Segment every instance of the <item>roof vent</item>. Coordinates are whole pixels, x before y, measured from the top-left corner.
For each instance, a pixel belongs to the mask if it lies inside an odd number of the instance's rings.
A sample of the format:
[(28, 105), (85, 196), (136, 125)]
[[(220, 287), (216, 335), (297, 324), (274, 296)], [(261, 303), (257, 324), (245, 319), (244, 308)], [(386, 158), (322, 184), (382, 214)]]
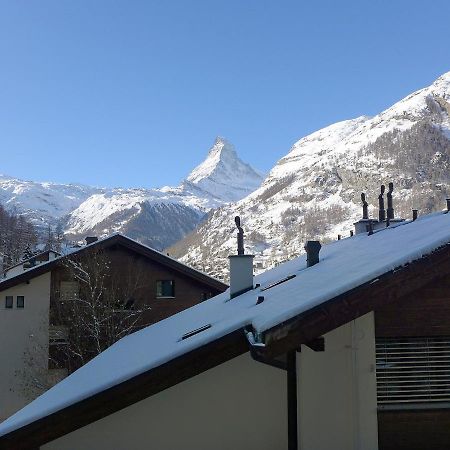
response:
[(89, 236), (85, 238), (86, 244), (87, 245), (91, 244), (97, 241), (98, 241), (98, 237), (93, 236)]
[(389, 189), (387, 195), (388, 204), (387, 213), (387, 219), (394, 219), (394, 215), (393, 200), (392, 195), (394, 187), (393, 183), (391, 181), (388, 186), (389, 186)]
[(418, 210), (416, 209), (412, 209), (412, 220), (415, 221), (417, 219), (418, 215)]
[(383, 185), (381, 185), (380, 194), (378, 197), (379, 203), (379, 221), (384, 221), (386, 218), (386, 211), (384, 205), (384, 200), (385, 186)]
[(363, 215), (362, 219), (365, 220), (369, 219), (368, 212), (368, 204), (366, 200), (365, 193), (361, 193), (361, 198), (363, 205)]
[(319, 254), (321, 247), (321, 245), (319, 241), (309, 241), (305, 244), (305, 248), (307, 255), (307, 267), (311, 267), (319, 262)]

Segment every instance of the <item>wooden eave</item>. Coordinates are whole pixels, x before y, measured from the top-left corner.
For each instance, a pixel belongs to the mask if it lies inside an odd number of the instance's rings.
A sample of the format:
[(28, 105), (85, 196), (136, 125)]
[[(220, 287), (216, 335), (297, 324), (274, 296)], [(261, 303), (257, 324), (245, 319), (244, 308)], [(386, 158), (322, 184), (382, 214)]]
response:
[[(0, 437), (0, 449), (11, 450), (34, 449), (144, 399), (247, 352), (249, 345), (241, 328), (227, 335), (112, 387)], [(450, 245), (447, 244), (428, 255), (384, 274), (272, 328), (264, 333), (266, 347), (255, 347), (251, 350), (258, 352), (262, 358), (272, 358), (292, 350), (342, 325), (384, 305), (401, 299), (443, 275), (450, 274)]]
[(94, 248), (104, 249), (118, 245), (172, 269), (177, 272), (203, 283), (222, 292), (229, 287), (220, 281), (181, 263), (157, 251), (142, 245), (122, 235), (114, 235), (110, 237), (85, 246), (70, 254), (41, 264), (20, 274), (0, 282), (0, 292), (9, 288), (28, 281), (52, 270), (59, 265), (64, 258), (80, 255)]

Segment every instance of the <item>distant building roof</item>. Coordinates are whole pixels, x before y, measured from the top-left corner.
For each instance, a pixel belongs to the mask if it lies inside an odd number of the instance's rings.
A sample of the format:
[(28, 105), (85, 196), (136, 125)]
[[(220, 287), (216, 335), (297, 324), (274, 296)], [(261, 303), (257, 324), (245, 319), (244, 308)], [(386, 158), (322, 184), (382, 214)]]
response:
[[(373, 309), (377, 302), (389, 301), (399, 295), (430, 281), (444, 262), (450, 267), (450, 214), (436, 213), (374, 232), (371, 236), (363, 233), (322, 246), (319, 264), (306, 268), (306, 254), (255, 277), (255, 281), (259, 286), (230, 300), (228, 291), (124, 338), (58, 384), (0, 425), (0, 443), (14, 442), (19, 439), (34, 445), (42, 444), (96, 420), (130, 404), (126, 392), (139, 392), (139, 400), (241, 354), (256, 346), (264, 351), (288, 338), (290, 332), (300, 332), (294, 326), (303, 320), (297, 345), (308, 338), (313, 338)], [(257, 298), (264, 294), (264, 302), (257, 304)], [(115, 404), (113, 411), (105, 405)], [(153, 342), (158, 342), (157, 346), (149, 345)]]
[(82, 254), (90, 249), (95, 248), (102, 249), (118, 245), (140, 254), (176, 271), (184, 274), (217, 289), (222, 290), (226, 289), (227, 285), (216, 279), (206, 274), (184, 264), (156, 250), (146, 246), (123, 235), (117, 233), (103, 239), (98, 240), (90, 244), (75, 248), (70, 252), (25, 270), (18, 274), (4, 279), (0, 279), (0, 292), (11, 287), (43, 274), (51, 270), (62, 263), (65, 258), (70, 257), (76, 254)]

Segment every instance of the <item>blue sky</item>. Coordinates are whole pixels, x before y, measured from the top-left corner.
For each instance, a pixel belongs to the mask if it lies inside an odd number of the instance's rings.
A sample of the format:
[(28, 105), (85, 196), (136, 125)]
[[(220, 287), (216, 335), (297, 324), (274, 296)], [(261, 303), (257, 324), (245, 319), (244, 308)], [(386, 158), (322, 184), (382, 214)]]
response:
[(175, 0), (171, 1), (109, 0), (0, 0), (0, 172), (21, 178), (62, 182), (79, 182), (101, 186), (146, 187), (177, 184), (197, 164), (203, 160), (216, 135), (221, 135), (233, 142), (242, 159), (267, 172), (298, 138), (331, 123), (365, 114), (374, 115), (414, 90), (424, 87), (450, 68), (450, 4), (449, 0), (419, 1), (410, 0), (354, 1)]

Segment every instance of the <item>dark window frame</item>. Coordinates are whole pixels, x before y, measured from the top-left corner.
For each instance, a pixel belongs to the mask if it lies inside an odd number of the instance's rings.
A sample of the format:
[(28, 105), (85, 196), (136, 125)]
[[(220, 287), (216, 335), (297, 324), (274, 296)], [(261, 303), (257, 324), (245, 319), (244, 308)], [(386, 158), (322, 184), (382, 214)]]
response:
[[(16, 296), (16, 308), (19, 309), (24, 309), (25, 298), (22, 294), (22, 296)], [(21, 301), (19, 304), (19, 299), (21, 299)]]
[(8, 295), (6, 296), (5, 297), (5, 309), (13, 309), (14, 300), (14, 296), (10, 296)]
[(156, 283), (156, 298), (175, 298), (176, 293), (175, 288), (175, 280), (171, 279), (172, 280), (165, 279), (163, 280), (157, 280)]

